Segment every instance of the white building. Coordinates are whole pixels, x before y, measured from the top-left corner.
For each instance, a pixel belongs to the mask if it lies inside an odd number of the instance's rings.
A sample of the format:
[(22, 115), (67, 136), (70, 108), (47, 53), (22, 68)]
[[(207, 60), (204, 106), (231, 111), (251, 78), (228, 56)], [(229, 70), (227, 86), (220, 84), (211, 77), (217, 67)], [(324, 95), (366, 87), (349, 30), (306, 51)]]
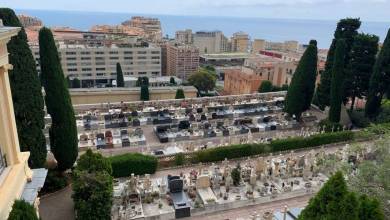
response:
[(214, 31), (210, 32), (200, 31), (193, 34), (193, 45), (199, 48), (199, 52), (202, 54), (207, 54), (220, 53), (229, 51), (229, 45), (228, 40), (221, 31)]
[[(85, 44), (66, 44), (60, 41), (58, 45), (58, 50), (61, 59), (61, 63), (65, 77), (74, 78), (78, 78), (81, 82), (82, 87), (91, 87), (104, 84), (109, 84), (116, 79), (116, 64), (121, 63), (122, 71), (124, 76), (143, 76), (152, 77), (161, 76), (161, 48), (150, 44), (130, 44), (123, 46), (118, 46), (114, 44), (110, 46), (89, 46)], [(31, 47), (35, 60), (36, 58), (38, 72), (40, 72), (39, 59), (39, 49), (38, 45), (32, 45)]]

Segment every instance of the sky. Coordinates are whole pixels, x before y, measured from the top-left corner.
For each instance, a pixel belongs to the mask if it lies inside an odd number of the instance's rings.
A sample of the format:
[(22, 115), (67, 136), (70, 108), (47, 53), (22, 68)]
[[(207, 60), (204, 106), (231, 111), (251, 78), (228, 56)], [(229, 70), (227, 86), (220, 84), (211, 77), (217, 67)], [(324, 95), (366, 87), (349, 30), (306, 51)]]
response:
[(9, 7), (15, 9), (63, 10), (80, 11), (114, 12), (144, 14), (185, 15), (214, 16), (245, 17), (278, 18), (311, 19), (320, 20), (336, 20), (347, 17), (359, 17), (364, 20), (369, 21), (390, 21), (390, 0), (108, 0), (9, 0), (1, 0), (0, 7)]

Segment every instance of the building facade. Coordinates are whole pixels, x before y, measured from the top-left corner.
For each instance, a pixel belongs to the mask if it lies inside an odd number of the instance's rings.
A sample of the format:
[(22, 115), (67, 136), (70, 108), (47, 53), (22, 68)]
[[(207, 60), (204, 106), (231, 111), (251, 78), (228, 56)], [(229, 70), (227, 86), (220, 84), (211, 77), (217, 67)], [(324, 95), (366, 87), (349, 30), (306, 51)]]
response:
[(252, 44), (252, 53), (256, 54), (260, 52), (258, 51), (265, 50), (266, 46), (266, 41), (263, 39), (255, 39)]
[(243, 32), (236, 32), (238, 33), (234, 33), (231, 39), (231, 50), (234, 52), (248, 52), (249, 44), (249, 35)]
[(24, 28), (25, 28), (33, 26), (42, 26), (43, 24), (41, 20), (36, 17), (34, 17), (26, 15), (20, 14), (22, 15), (18, 15), (18, 18)]
[(122, 25), (139, 28), (143, 29), (145, 33), (145, 36), (146, 40), (153, 42), (160, 42), (162, 39), (162, 33), (161, 24), (158, 18), (154, 18), (138, 16), (135, 16), (128, 20), (122, 23)]
[(221, 31), (214, 31), (210, 32), (200, 31), (193, 34), (193, 45), (197, 47), (199, 50), (200, 54), (206, 54), (221, 53), (229, 51), (229, 44), (228, 40)]
[(192, 31), (191, 29), (187, 29), (185, 30), (180, 30), (175, 32), (175, 40), (177, 43), (188, 44), (192, 44), (193, 42), (192, 35)]
[(42, 177), (37, 184), (35, 176), (40, 171), (29, 169), (28, 162), (30, 152), (20, 152), (20, 148), (14, 113), (14, 110), (10, 85), (8, 74), (8, 70), (12, 69), (12, 65), (8, 63), (7, 43), (11, 37), (16, 35), (21, 28), (6, 27), (2, 27), (2, 23), (0, 19), (0, 219), (7, 219), (15, 200), (20, 199), (26, 200), (36, 208), (38, 208), (39, 200), (37, 197), (37, 192), (42, 186), (46, 176), (47, 171), (43, 169), (38, 169), (44, 171)]
[[(80, 80), (83, 88), (111, 84), (112, 80), (116, 80), (116, 64), (120, 62), (124, 76), (145, 76), (150, 77), (157, 76), (161, 76), (161, 48), (150, 44), (127, 45), (117, 46), (119, 45), (103, 46), (89, 46), (85, 44), (64, 44), (63, 42), (59, 42), (58, 47), (58, 51), (60, 55), (62, 68), (65, 76), (71, 79), (76, 78)], [(35, 60), (36, 58), (38, 72), (40, 72), (39, 59), (39, 45), (32, 45), (31, 47)]]
[(189, 76), (193, 73), (197, 71), (199, 67), (199, 49), (193, 46), (189, 45), (168, 44), (166, 45), (167, 61), (166, 65), (167, 69), (167, 75), (176, 76), (182, 80), (187, 81)]

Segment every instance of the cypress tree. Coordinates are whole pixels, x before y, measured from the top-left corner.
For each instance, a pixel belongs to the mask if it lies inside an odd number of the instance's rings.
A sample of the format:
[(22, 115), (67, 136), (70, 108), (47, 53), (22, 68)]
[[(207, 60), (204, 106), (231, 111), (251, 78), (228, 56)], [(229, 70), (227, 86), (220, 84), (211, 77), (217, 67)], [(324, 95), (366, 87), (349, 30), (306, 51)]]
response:
[(271, 82), (267, 80), (263, 80), (260, 85), (258, 89), (258, 92), (261, 93), (271, 92), (273, 89), (273, 87), (272, 82)]
[(149, 101), (149, 89), (147, 85), (141, 85), (140, 98), (140, 100), (145, 101)]
[(122, 69), (120, 63), (117, 63), (116, 66), (117, 82), (117, 87), (124, 87), (124, 79)]
[(374, 198), (370, 198), (365, 195), (362, 195), (359, 200), (360, 204), (359, 210), (358, 214), (359, 220), (384, 220), (384, 215), (383, 210), (379, 201)]
[(72, 88), (81, 88), (81, 83), (79, 79), (78, 78), (74, 78), (72, 81)]
[(323, 220), (321, 219), (334, 220), (341, 219), (340, 217), (345, 215), (344, 211), (345, 209), (344, 204), (346, 200), (345, 197), (347, 196), (348, 192), (346, 183), (341, 172), (337, 172), (336, 174), (329, 178), (329, 179), (320, 190), (314, 198), (310, 199), (309, 203), (306, 207), (301, 213), (298, 219), (301, 220)]
[(346, 50), (345, 42), (342, 38), (337, 41), (336, 47), (332, 70), (331, 93), (329, 116), (329, 120), (334, 123), (338, 123), (340, 121), (340, 117), (342, 100), (343, 89), (344, 79), (344, 62)]
[(346, 73), (346, 79), (344, 83), (345, 87), (344, 96), (345, 101), (349, 98), (351, 99), (351, 110), (353, 109), (356, 97), (358, 98), (362, 98), (368, 94), (369, 82), (373, 69), (375, 62), (378, 49), (378, 42), (379, 38), (375, 35), (363, 34), (359, 34), (355, 36), (355, 37), (350, 56), (351, 57)]
[(174, 77), (170, 77), (170, 84), (172, 85), (176, 85), (176, 82)]
[(44, 127), (44, 104), (39, 77), (36, 68), (35, 62), (27, 42), (27, 37), (25, 31), (12, 9), (6, 8), (0, 8), (0, 18), (5, 26), (22, 27), (22, 28), (16, 36), (12, 37), (7, 46), (9, 54), (9, 63), (13, 65), (13, 70), (9, 70), (9, 78), (13, 101), (16, 122), (20, 146), (20, 151), (30, 151), (29, 165), (33, 168), (43, 167), (46, 161), (46, 154), (47, 154), (45, 137), (42, 130)]
[[(338, 22), (331, 45), (328, 52), (327, 59), (325, 65), (325, 69), (321, 75), (320, 83), (317, 87), (316, 94), (315, 93), (316, 98), (314, 99), (319, 103), (315, 103), (322, 109), (326, 108), (324, 107), (330, 105), (330, 95), (332, 74), (333, 64), (335, 53), (337, 40), (343, 38), (346, 42), (346, 53), (348, 54), (351, 49), (353, 42), (354, 37), (358, 34), (357, 30), (359, 29), (361, 24), (360, 19), (350, 18), (345, 18), (347, 19), (342, 19)], [(344, 66), (349, 63), (349, 56), (346, 54)]]
[(370, 80), (369, 88), (369, 92), (365, 108), (365, 114), (367, 117), (374, 118), (378, 115), (380, 111), (381, 101), (384, 95), (390, 88), (390, 33), (390, 29), (389, 29), (385, 40), (376, 61), (374, 65), (373, 73)]
[(66, 84), (57, 49), (50, 29), (43, 27), (39, 32), (39, 47), (41, 63), (41, 76), (46, 95), (45, 97), (47, 110), (52, 119), (52, 124), (49, 131), (51, 149), (58, 163), (58, 170), (63, 171), (72, 168), (78, 154), (78, 141), (76, 125), (74, 112), (69, 93), (68, 88)]
[(185, 97), (185, 95), (183, 89), (177, 89), (175, 97), (175, 99), (184, 99)]
[(286, 100), (285, 110), (290, 116), (295, 115), (299, 119), (302, 113), (303, 112), (310, 108), (311, 102), (312, 101), (315, 87), (315, 83), (317, 72), (317, 44), (315, 40), (312, 40), (303, 55), (300, 61), (294, 74), (287, 93)]

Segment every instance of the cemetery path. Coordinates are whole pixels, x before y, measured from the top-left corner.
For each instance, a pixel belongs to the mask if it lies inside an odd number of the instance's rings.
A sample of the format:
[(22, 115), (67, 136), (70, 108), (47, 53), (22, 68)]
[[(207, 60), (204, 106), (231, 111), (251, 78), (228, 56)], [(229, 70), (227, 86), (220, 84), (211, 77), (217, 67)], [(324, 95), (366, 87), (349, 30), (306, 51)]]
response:
[(205, 220), (209, 219), (216, 220), (240, 220), (253, 219), (254, 216), (258, 215), (262, 216), (263, 213), (267, 211), (281, 211), (286, 204), (289, 207), (302, 207), (306, 206), (308, 202), (312, 195), (304, 195), (306, 196), (296, 197), (280, 201), (281, 200), (272, 202), (249, 206), (229, 210), (205, 215), (195, 216), (185, 219), (198, 220)]
[(72, 191), (71, 186), (69, 186), (64, 189), (60, 191), (46, 196), (40, 199), (39, 211), (40, 217), (44, 220), (75, 220), (73, 205), (73, 201), (71, 197)]

